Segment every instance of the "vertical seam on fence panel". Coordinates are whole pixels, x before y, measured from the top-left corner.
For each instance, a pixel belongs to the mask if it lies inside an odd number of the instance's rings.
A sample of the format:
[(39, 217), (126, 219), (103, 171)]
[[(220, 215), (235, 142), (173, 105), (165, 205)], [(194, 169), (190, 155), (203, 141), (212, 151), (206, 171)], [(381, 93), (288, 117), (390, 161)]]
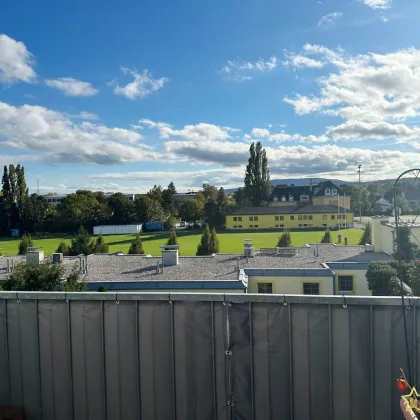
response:
[[(20, 375), (20, 383), (21, 399), (22, 407), (26, 406), (25, 405), (24, 389), (23, 372), (22, 365), (23, 367), (22, 358), (22, 340), (21, 335), (22, 337), (21, 320), (21, 314), (20, 305), (19, 308), (17, 312), (18, 313), (17, 318), (18, 316), (18, 328), (19, 334), (18, 332), (19, 344), (19, 361), (20, 361), (19, 365)], [(18, 299), (17, 302), (21, 302)]]
[(105, 301), (101, 300), (101, 324), (102, 346), (103, 368), (103, 375), (104, 397), (104, 410), (105, 420), (106, 420), (108, 416), (107, 413), (107, 393), (106, 378), (106, 374), (105, 341), (105, 331), (104, 310), (104, 302)]
[(71, 305), (69, 300), (67, 300), (68, 314), (68, 335), (69, 357), (70, 378), (71, 394), (71, 403), (72, 417), (70, 417), (74, 420), (74, 394), (73, 373), (73, 367), (72, 346), (72, 339), (71, 318)]
[(291, 306), (292, 306), (289, 302), (288, 307), (288, 312), (289, 334), (289, 378), (290, 400), (290, 409), (291, 419), (295, 418), (294, 417), (294, 403), (293, 380), (293, 363), (292, 340), (292, 315)]
[(8, 387), (9, 401), (11, 405), (11, 382), (10, 365), (9, 350), (8, 331), (7, 310), (7, 302), (5, 298), (4, 301), (4, 316), (5, 340), (6, 358)]
[(308, 397), (309, 411), (309, 419), (313, 419), (312, 406), (312, 382), (311, 361), (311, 350), (310, 331), (311, 327), (310, 318), (310, 311), (308, 308), (307, 315), (307, 347), (308, 369), (308, 383), (309, 393)]
[(413, 378), (415, 388), (417, 385), (417, 344), (416, 346), (417, 340), (417, 320), (416, 307), (417, 306), (413, 305), (413, 313), (414, 317), (413, 324), (413, 332), (414, 338), (413, 336), (414, 354), (414, 361), (413, 359), (414, 373)]
[(374, 307), (370, 306), (370, 383), (371, 381), (370, 386), (371, 387), (370, 394), (371, 416), (371, 420), (374, 420), (375, 415), (374, 406), (374, 344), (373, 317), (373, 308)]
[[(55, 384), (54, 363), (54, 359), (53, 354), (54, 356), (53, 334), (52, 328), (50, 327), (49, 330), (49, 341), (50, 345), (49, 348), (51, 356), (50, 359), (51, 374), (52, 390), (53, 396), (52, 400), (53, 410), (53, 417), (55, 420), (56, 416), (56, 399)], [(52, 324), (53, 320), (52, 322), (51, 307), (49, 311), (48, 321), (50, 326), (51, 326)]]
[(217, 420), (218, 416), (217, 403), (217, 395), (216, 376), (215, 347), (215, 335), (214, 314), (214, 301), (211, 301), (210, 307), (211, 309), (211, 323), (212, 345), (212, 358), (213, 380), (213, 395), (214, 415), (214, 419)]
[[(250, 337), (249, 335), (250, 341), (250, 363), (251, 385), (251, 419), (254, 420), (255, 418), (255, 406), (254, 383), (254, 357), (253, 346), (252, 313), (252, 302), (249, 302), (249, 331)], [(271, 412), (271, 408), (270, 406), (270, 410)]]
[(82, 327), (82, 337), (83, 359), (84, 381), (85, 406), (85, 411), (86, 419), (89, 419), (90, 415), (89, 414), (89, 404), (88, 387), (87, 366), (86, 343), (86, 339), (85, 332), (86, 334), (85, 319), (85, 305), (83, 305)]
[(141, 419), (141, 387), (140, 366), (140, 347), (139, 338), (140, 340), (139, 333), (139, 323), (138, 304), (138, 300), (136, 300), (136, 306), (135, 304), (136, 312), (136, 335), (137, 365), (138, 387), (138, 410), (139, 418)]
[[(41, 361), (40, 348), (39, 329), (39, 325), (38, 304), (38, 299), (36, 299), (34, 303), (35, 303), (35, 307), (36, 327), (36, 331), (37, 351), (38, 373), (39, 379), (38, 377), (39, 387), (39, 410), (41, 415), (41, 419), (43, 417), (42, 396), (42, 390), (41, 369)], [(55, 392), (53, 389), (53, 400), (55, 397)], [(51, 371), (53, 377), (53, 370), (52, 372)], [(52, 359), (52, 354), (51, 357)]]
[(332, 322), (331, 305), (328, 305), (329, 330), (329, 385), (330, 407), (330, 420), (334, 420), (333, 392), (333, 373), (332, 352)]
[(176, 407), (177, 409), (176, 398), (176, 377), (175, 354), (175, 346), (174, 323), (174, 302), (170, 300), (169, 302), (170, 306), (171, 330), (171, 347), (172, 369), (172, 383), (173, 393), (172, 391), (173, 397), (173, 419), (176, 420), (177, 418), (177, 414)]
[(351, 311), (350, 307), (347, 307), (348, 323), (348, 328), (349, 350), (348, 364), (349, 372), (349, 416), (351, 420), (353, 417), (353, 406), (352, 402), (353, 398), (353, 391), (352, 387), (353, 385), (352, 364), (352, 354), (351, 350), (352, 336), (351, 329), (352, 331), (351, 325), (352, 327), (351, 316)]

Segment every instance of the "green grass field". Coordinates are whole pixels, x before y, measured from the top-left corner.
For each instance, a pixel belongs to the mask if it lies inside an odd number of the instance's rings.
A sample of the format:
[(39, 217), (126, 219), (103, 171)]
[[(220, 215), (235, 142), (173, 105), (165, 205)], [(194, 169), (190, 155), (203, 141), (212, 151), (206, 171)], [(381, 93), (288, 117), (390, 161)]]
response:
[[(276, 246), (279, 236), (282, 234), (278, 232), (248, 233), (225, 233), (218, 233), (221, 253), (242, 253), (243, 249), (244, 239), (252, 239), (256, 249), (263, 248), (271, 248)], [(180, 244), (180, 252), (182, 256), (186, 256), (195, 255), (197, 247), (201, 236), (201, 232), (178, 232), (178, 240)], [(169, 234), (143, 234), (143, 244), (145, 252), (152, 255), (160, 255), (160, 245), (164, 245), (168, 238)], [(71, 238), (54, 236), (44, 237), (33, 236), (33, 240), (34, 246), (41, 246), (47, 256), (52, 253), (57, 249), (59, 243), (64, 240), (65, 242), (70, 243)], [(110, 235), (104, 237), (105, 241), (110, 244), (110, 252), (122, 251), (126, 254), (135, 235)], [(301, 246), (307, 243), (319, 243), (324, 232), (311, 232), (291, 232), (293, 246)], [(19, 239), (4, 238), (0, 238), (0, 252), (4, 255), (10, 255), (17, 254)], [(348, 245), (357, 245), (362, 235), (363, 229), (347, 229)], [(334, 243), (337, 241), (338, 232), (331, 232)]]

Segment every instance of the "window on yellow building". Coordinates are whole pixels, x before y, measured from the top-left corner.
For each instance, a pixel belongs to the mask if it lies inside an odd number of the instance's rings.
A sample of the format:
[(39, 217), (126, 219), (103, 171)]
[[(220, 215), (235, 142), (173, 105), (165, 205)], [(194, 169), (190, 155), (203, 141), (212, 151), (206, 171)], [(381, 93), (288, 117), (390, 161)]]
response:
[(281, 224), (280, 227), (284, 227), (284, 224)]
[(280, 220), (283, 221), (284, 220), (284, 216), (280, 216)]
[(275, 216), (275, 220), (278, 221), (279, 220), (279, 216)]
[(353, 276), (338, 276), (338, 286), (339, 292), (353, 292)]
[(308, 216), (307, 215), (303, 215), (303, 220), (307, 220), (308, 218)]
[(279, 226), (280, 225), (275, 225), (275, 228), (278, 228)]
[(234, 225), (233, 228), (237, 228), (237, 225)]
[(323, 215), (323, 220), (327, 220), (327, 215)]
[(298, 227), (302, 227), (302, 224), (299, 224)]
[(294, 220), (294, 216), (290, 216), (290, 220)]
[(335, 219), (335, 215), (331, 215), (331, 220), (334, 220)]
[(319, 284), (317, 283), (303, 283), (303, 294), (308, 295), (319, 295)]
[(237, 217), (233, 217), (233, 221), (236, 222), (237, 221)]
[(298, 220), (302, 220), (302, 215), (298, 215)]
[(258, 225), (254, 225), (254, 228), (258, 228), (259, 226)]
[(254, 220), (253, 216), (250, 216), (249, 219), (249, 221), (253, 221)]
[(254, 221), (258, 221), (258, 216), (254, 216)]
[(249, 228), (253, 228), (254, 226), (253, 225), (249, 225)]
[(238, 221), (242, 221), (242, 217), (238, 217)]
[(258, 283), (258, 293), (261, 294), (272, 294), (273, 292), (273, 284), (271, 283)]
[(311, 215), (309, 215), (308, 218), (308, 220), (313, 220), (313, 216)]

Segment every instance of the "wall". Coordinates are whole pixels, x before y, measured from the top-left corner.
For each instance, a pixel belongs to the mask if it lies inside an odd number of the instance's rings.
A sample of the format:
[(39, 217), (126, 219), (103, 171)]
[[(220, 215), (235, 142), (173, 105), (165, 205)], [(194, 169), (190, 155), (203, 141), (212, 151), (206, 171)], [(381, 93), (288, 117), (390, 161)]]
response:
[(303, 283), (318, 283), (319, 287), (320, 295), (333, 295), (333, 280), (332, 276), (320, 277), (322, 276), (289, 276), (285, 277), (263, 276), (254, 276), (248, 275), (248, 293), (258, 293), (258, 283), (273, 283), (273, 293), (282, 294), (303, 294)]
[[(226, 215), (226, 227), (229, 229), (250, 229), (251, 224), (253, 226), (258, 225), (257, 229), (278, 228), (290, 228), (321, 227), (325, 224), (329, 227), (334, 227), (337, 223), (337, 214), (316, 214), (298, 215), (300, 214), (276, 215)], [(353, 223), (353, 213), (347, 213), (346, 218), (347, 223)], [(254, 218), (256, 216), (258, 217), (258, 221), (251, 221), (250, 217)], [(323, 216), (327, 216), (327, 220), (324, 220)], [(303, 220), (306, 215), (307, 220)], [(311, 215), (312, 220), (308, 220)], [(280, 220), (275, 220), (277, 216)], [(292, 216), (295, 220), (290, 220)], [(238, 221), (240, 217), (243, 221)], [(340, 221), (344, 224), (344, 219)], [(298, 219), (302, 216), (302, 220)], [(234, 218), (238, 218), (235, 222)], [(307, 226), (302, 226), (306, 224)]]
[(338, 206), (338, 200), (339, 202), (339, 206), (343, 208), (350, 209), (350, 197), (346, 196), (347, 197), (339, 196), (341, 197), (335, 196), (327, 196), (323, 197), (314, 197), (313, 200), (313, 204), (316, 205), (329, 205)]
[(368, 288), (368, 286), (366, 278), (366, 274), (367, 270), (348, 270), (336, 269), (332, 270), (336, 273), (336, 285), (335, 289), (338, 296), (340, 293), (338, 285), (338, 275), (349, 276), (353, 276), (353, 284), (354, 290), (353, 294), (360, 296), (371, 296), (371, 292)]
[(342, 297), (199, 294), (195, 295), (124, 293), (0, 293), (0, 405), (12, 404), (23, 408), (27, 420), (133, 420), (137, 419), (170, 420), (238, 420), (310, 419), (314, 420), (353, 419), (394, 420), (402, 417), (399, 405), (401, 395), (394, 383), (401, 368), (416, 373), (411, 384), (418, 384), (419, 351), (414, 345), (420, 335), (420, 320), (416, 304), (406, 309), (409, 355), (409, 366), (406, 361), (401, 298), (347, 297), (345, 304)]

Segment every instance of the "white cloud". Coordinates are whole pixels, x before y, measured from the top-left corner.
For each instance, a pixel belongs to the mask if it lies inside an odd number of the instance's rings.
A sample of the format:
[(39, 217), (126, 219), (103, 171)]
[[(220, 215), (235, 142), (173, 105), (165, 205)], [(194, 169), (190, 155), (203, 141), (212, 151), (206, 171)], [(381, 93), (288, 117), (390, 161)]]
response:
[(36, 74), (34, 70), (34, 57), (27, 49), (24, 43), (16, 41), (4, 34), (0, 34), (0, 83), (11, 84), (18, 82), (22, 82), (31, 83), (36, 81)]
[(293, 134), (293, 135), (283, 132), (281, 133), (271, 134), (269, 138), (271, 141), (280, 142), (293, 142), (316, 143), (324, 143), (328, 141), (329, 137), (325, 135), (316, 136), (312, 135), (304, 136), (300, 134)]
[(93, 163), (107, 165), (138, 161), (151, 161), (162, 158), (161, 154), (136, 144), (142, 137), (139, 133), (121, 128), (104, 126), (85, 121), (77, 123), (65, 114), (39, 106), (24, 105), (19, 108), (0, 101), (0, 146), (31, 152), (36, 155), (36, 159), (52, 163)]
[(203, 123), (199, 123), (195, 125), (187, 125), (182, 128), (184, 129), (177, 130), (167, 123), (159, 122), (157, 123), (147, 119), (143, 119), (138, 122), (151, 128), (155, 128), (158, 129), (161, 138), (166, 139), (170, 137), (180, 138), (182, 139), (194, 141), (219, 140), (225, 140), (230, 138), (229, 132), (235, 132), (239, 130), (229, 127), (221, 127), (213, 124)]
[(309, 68), (322, 68), (324, 65), (324, 63), (320, 61), (301, 55), (290, 54), (286, 53), (287, 59), (287, 60), (283, 62), (283, 66), (290, 67), (294, 69)]
[(262, 128), (253, 128), (251, 132), (252, 137), (259, 138), (267, 137), (270, 135), (270, 131), (266, 129)]
[(228, 80), (236, 82), (241, 82), (252, 79), (252, 76), (254, 73), (269, 72), (275, 69), (278, 65), (278, 61), (277, 57), (273, 55), (273, 56), (266, 60), (262, 59), (262, 58), (257, 61), (253, 62), (240, 60), (229, 60), (225, 66), (220, 71), (226, 78)]
[(92, 96), (97, 94), (98, 90), (93, 87), (91, 83), (82, 81), (72, 78), (68, 78), (49, 79), (45, 80), (45, 84), (50, 87), (55, 88), (63, 92), (67, 96)]
[(328, 115), (338, 116), (348, 120), (375, 121), (403, 121), (408, 118), (420, 115), (420, 50), (414, 49), (400, 50), (394, 53), (382, 54), (376, 54), (372, 53), (354, 56), (347, 55), (341, 50), (334, 51), (321, 46), (306, 44), (304, 48), (305, 53), (320, 56), (336, 67), (336, 71), (316, 80), (320, 88), (319, 95), (307, 96), (298, 94), (291, 98), (287, 97), (283, 100), (293, 106), (296, 113), (302, 115), (316, 112)]
[(373, 9), (386, 9), (390, 8), (391, 4), (391, 0), (363, 0), (364, 4)]
[[(121, 69), (124, 74), (130, 74), (135, 79), (124, 86), (116, 85), (114, 89), (114, 93), (125, 97), (133, 100), (138, 98), (142, 99), (159, 90), (163, 88), (163, 87), (169, 80), (168, 78), (164, 77), (157, 79), (153, 79), (148, 70), (144, 70), (140, 73), (137, 71), (122, 67)], [(115, 84), (113, 81), (111, 84)]]
[(317, 26), (322, 27), (326, 27), (326, 26), (330, 27), (334, 25), (335, 25), (336, 21), (341, 18), (343, 17), (343, 13), (339, 12), (333, 12), (328, 14), (321, 17), (321, 18), (318, 22)]
[(97, 114), (83, 111), (79, 113), (79, 117), (80, 119), (91, 120), (98, 120), (99, 118), (99, 116)]

